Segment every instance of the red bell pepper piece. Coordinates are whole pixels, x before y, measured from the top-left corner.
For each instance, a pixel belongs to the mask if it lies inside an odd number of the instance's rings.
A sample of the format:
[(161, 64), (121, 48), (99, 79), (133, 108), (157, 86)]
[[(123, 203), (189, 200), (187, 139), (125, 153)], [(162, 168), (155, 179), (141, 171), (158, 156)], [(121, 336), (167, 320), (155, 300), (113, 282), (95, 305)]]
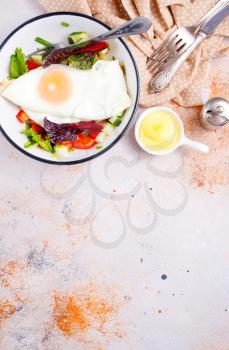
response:
[(31, 59), (29, 59), (29, 61), (28, 59), (26, 63), (27, 65), (29, 71), (30, 71), (37, 68), (41, 66), (42, 65), (36, 62)]
[(66, 58), (72, 55), (83, 53), (95, 53), (103, 50), (108, 47), (108, 43), (104, 41), (96, 43), (92, 43), (82, 48), (80, 48), (70, 53), (65, 55), (64, 58)]
[(90, 135), (87, 135), (95, 139), (100, 132), (101, 132), (104, 127), (104, 124), (100, 122), (101, 123), (99, 123), (92, 121), (83, 121), (85, 122), (77, 123), (72, 127), (82, 132), (86, 132)]
[(92, 137), (83, 135), (84, 134), (79, 134), (76, 139), (77, 140), (73, 141), (73, 147), (77, 148), (78, 149), (89, 149), (93, 147), (96, 143), (96, 142)]
[(16, 117), (21, 123), (25, 123), (28, 119), (29, 121), (29, 116), (22, 110), (21, 110), (17, 113)]
[(101, 131), (102, 130), (88, 130), (89, 136), (93, 138), (93, 139), (97, 139), (96, 138)]
[(31, 126), (34, 131), (40, 134), (44, 134), (45, 133), (45, 129), (38, 124), (34, 122), (32, 122)]

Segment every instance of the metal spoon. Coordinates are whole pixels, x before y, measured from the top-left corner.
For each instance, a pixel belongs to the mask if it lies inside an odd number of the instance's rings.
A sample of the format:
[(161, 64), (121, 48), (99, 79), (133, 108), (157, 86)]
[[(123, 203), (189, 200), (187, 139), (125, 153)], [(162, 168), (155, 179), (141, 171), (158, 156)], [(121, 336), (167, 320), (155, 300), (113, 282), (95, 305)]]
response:
[[(78, 48), (86, 45), (92, 42), (98, 42), (108, 40), (113, 38), (130, 36), (131, 35), (135, 35), (144, 33), (148, 31), (152, 24), (150, 20), (146, 17), (142, 16), (139, 16), (119, 26), (100, 35), (94, 37), (89, 40), (82, 42), (78, 44), (74, 44), (62, 47), (67, 44), (59, 43), (51, 47), (52, 51), (48, 55), (45, 60), (44, 67), (46, 67), (54, 63), (60, 59), (65, 55), (70, 53), (74, 51)], [(35, 52), (38, 53), (38, 51)]]

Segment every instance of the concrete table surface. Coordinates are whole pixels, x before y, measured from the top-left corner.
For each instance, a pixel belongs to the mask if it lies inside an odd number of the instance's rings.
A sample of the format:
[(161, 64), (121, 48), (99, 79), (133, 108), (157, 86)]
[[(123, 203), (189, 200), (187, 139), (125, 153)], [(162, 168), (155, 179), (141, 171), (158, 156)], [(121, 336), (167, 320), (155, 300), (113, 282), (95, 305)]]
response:
[[(0, 177), (1, 181), (0, 202), (0, 350), (63, 350), (128, 350), (229, 350), (229, 152), (225, 132), (209, 134), (199, 126), (196, 108), (186, 111), (174, 105), (184, 116), (187, 133), (210, 144), (211, 154), (204, 156), (185, 150), (179, 150), (168, 157), (154, 158), (143, 153), (133, 142), (133, 125), (125, 137), (105, 155), (87, 164), (61, 167), (43, 164), (28, 158), (16, 150), (1, 136), (0, 141)], [(34, 0), (1, 0), (0, 29), (0, 41), (21, 22), (43, 12)]]

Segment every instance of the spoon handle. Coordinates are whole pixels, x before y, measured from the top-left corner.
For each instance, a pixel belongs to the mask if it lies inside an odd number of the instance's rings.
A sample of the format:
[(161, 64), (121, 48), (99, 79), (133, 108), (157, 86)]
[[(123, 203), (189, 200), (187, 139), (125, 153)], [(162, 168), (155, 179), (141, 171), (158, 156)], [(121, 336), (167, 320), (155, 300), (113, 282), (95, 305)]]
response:
[(131, 35), (141, 34), (147, 32), (151, 26), (152, 24), (150, 20), (146, 17), (142, 16), (139, 16), (113, 29), (108, 31), (105, 33), (100, 35), (93, 38), (91, 39), (94, 41), (102, 41), (112, 39), (112, 38), (123, 37)]

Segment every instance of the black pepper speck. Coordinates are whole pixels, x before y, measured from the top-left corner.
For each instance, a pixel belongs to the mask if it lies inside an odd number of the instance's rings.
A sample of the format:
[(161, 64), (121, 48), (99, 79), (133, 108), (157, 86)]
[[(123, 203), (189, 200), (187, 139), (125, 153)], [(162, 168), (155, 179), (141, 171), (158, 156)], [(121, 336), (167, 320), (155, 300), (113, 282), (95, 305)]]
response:
[(167, 279), (167, 275), (163, 274), (161, 277), (162, 280), (166, 280)]

